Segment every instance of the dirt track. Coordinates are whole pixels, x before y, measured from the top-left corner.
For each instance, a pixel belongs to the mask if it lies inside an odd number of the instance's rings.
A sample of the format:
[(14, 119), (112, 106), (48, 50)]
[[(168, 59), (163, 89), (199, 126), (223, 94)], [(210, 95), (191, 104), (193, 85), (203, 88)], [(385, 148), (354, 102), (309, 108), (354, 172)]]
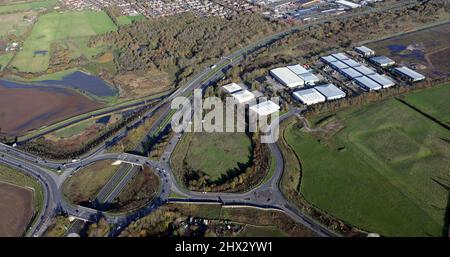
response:
[(7, 236), (10, 237), (14, 237), (21, 236), (25, 231), (33, 215), (34, 205), (33, 192), (32, 190), (9, 184), (0, 182), (0, 236), (3, 237)]

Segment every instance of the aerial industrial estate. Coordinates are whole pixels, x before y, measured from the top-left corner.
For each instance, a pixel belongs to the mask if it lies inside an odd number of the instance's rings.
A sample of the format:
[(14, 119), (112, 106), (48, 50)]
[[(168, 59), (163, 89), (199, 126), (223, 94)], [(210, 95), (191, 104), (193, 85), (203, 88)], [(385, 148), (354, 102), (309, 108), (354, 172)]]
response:
[(6, 0), (0, 4), (0, 236), (15, 237), (310, 237), (449, 237), (450, 157), (450, 69), (449, 64), (450, 4), (442, 0), (414, 1), (343, 1), (235, 0), (231, 1), (89, 0)]

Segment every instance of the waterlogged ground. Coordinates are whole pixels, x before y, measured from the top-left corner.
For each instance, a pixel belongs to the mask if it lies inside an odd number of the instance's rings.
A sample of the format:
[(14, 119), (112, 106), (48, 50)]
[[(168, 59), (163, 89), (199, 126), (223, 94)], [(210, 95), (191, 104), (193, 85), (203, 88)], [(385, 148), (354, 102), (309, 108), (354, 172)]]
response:
[(23, 135), (28, 131), (66, 119), (70, 117), (94, 110), (102, 107), (103, 105), (73, 90), (68, 89), (55, 86), (39, 86), (23, 84), (4, 80), (0, 80), (0, 124), (1, 132), (13, 135)]
[(62, 86), (75, 89), (80, 91), (85, 92), (96, 97), (113, 97), (117, 95), (117, 90), (112, 86), (107, 83), (103, 80), (95, 76), (84, 73), (85, 72), (76, 71), (64, 77), (60, 80), (45, 80), (38, 83), (41, 84), (58, 86)]

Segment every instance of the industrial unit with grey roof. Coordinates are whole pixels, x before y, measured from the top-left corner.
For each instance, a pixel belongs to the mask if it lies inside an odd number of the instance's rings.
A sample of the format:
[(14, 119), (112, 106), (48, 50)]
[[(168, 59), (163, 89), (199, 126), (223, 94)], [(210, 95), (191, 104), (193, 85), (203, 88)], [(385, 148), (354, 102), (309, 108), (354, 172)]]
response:
[(363, 76), (363, 75), (354, 69), (352, 68), (345, 68), (347, 69), (343, 69), (339, 70), (339, 72), (348, 78), (352, 79), (356, 79), (355, 78)]
[(398, 74), (409, 79), (411, 81), (415, 82), (426, 79), (425, 78), (425, 76), (407, 67), (403, 66), (404, 67), (400, 67), (394, 68), (394, 71)]
[(294, 98), (306, 105), (311, 105), (319, 103), (324, 102), (326, 101), (326, 97), (313, 88), (309, 88), (311, 89), (306, 89), (295, 91), (293, 94)]
[(340, 61), (337, 61), (330, 64), (334, 69), (335, 69), (339, 70), (349, 68), (349, 66), (344, 63)]
[(315, 89), (320, 93), (325, 96), (327, 101), (343, 98), (346, 96), (346, 93), (337, 87), (333, 84), (322, 84), (324, 85), (319, 85), (313, 88)]
[(378, 66), (383, 67), (387, 67), (391, 66), (395, 64), (395, 61), (385, 56), (376, 56), (378, 57), (373, 57), (369, 59), (370, 61)]
[(322, 61), (328, 64), (332, 64), (330, 63), (335, 62), (339, 60), (333, 57), (334, 56), (328, 55), (330, 56), (325, 56), (320, 58)]
[(373, 70), (367, 67), (367, 66), (362, 65), (357, 67), (352, 67), (360, 73), (364, 75), (376, 74), (374, 73), (377, 73)]
[(359, 86), (368, 91), (373, 91), (377, 90), (382, 89), (382, 86), (373, 80), (368, 77), (364, 76), (356, 78), (355, 77), (355, 81)]
[(278, 68), (270, 70), (270, 74), (279, 82), (285, 86), (290, 88), (302, 86), (304, 85), (304, 80), (303, 80), (297, 75), (288, 68), (286, 67), (280, 67), (282, 68)]
[(303, 80), (305, 85), (313, 85), (320, 81), (320, 79), (315, 75), (311, 72), (299, 64), (295, 65), (288, 66), (286, 67), (290, 70)]
[(297, 65), (293, 65), (287, 66), (287, 68), (297, 75), (306, 74), (304, 73), (309, 73), (309, 71), (301, 65), (299, 64), (295, 64)]
[(355, 51), (364, 56), (365, 57), (367, 57), (375, 55), (375, 51), (365, 46), (358, 46), (360, 47), (355, 47)]
[(361, 66), (361, 64), (357, 62), (352, 59), (345, 59), (347, 60), (342, 60), (342, 62), (351, 67), (356, 67)]
[(337, 59), (342, 61), (345, 60), (349, 59), (347, 55), (343, 53), (335, 53), (337, 54), (332, 54), (333, 57)]
[(376, 82), (381, 85), (382, 85), (383, 88), (387, 88), (395, 85), (395, 82), (392, 81), (392, 79), (386, 76), (381, 75), (377, 73), (376, 74), (372, 74), (367, 76), (368, 77)]

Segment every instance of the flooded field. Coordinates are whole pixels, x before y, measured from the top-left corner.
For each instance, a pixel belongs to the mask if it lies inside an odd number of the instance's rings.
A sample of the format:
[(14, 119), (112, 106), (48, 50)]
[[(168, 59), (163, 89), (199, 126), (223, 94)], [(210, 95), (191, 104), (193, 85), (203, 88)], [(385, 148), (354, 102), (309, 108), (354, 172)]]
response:
[(430, 77), (442, 77), (450, 75), (450, 61), (448, 57), (450, 53), (450, 47), (448, 44), (448, 38), (450, 38), (450, 23), (445, 23), (447, 24), (440, 25), (422, 30), (394, 37), (384, 40), (368, 44), (369, 47), (376, 51), (377, 55), (385, 55), (391, 58), (401, 65), (409, 66)]
[(63, 120), (67, 118), (97, 109), (103, 106), (101, 103), (96, 102), (81, 94), (73, 90), (56, 86), (39, 86), (27, 84), (22, 84), (4, 80), (0, 80), (0, 132), (12, 135), (22, 135), (31, 130)]
[(48, 80), (40, 81), (39, 84), (52, 85), (57, 86), (61, 86), (71, 88), (78, 90), (82, 92), (86, 92), (94, 96), (99, 97), (111, 97), (117, 95), (117, 90), (112, 86), (107, 83), (103, 80), (95, 76), (84, 73), (84, 72), (77, 71), (62, 78), (62, 80)]

